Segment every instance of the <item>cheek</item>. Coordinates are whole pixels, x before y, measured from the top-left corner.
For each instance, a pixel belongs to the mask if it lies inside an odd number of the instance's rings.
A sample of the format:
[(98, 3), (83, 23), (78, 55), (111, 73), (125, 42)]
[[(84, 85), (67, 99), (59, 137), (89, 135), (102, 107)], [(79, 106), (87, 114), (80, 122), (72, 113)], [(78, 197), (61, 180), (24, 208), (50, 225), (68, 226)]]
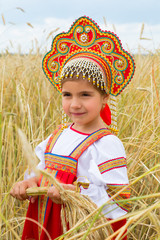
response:
[(69, 108), (69, 104), (68, 101), (67, 101), (64, 99), (62, 99), (62, 107), (65, 113), (67, 113)]
[(102, 103), (98, 101), (100, 100), (97, 99), (94, 101), (89, 102), (87, 105), (85, 105), (88, 110), (95, 114), (99, 113), (100, 112), (102, 107)]
[(95, 110), (99, 111), (99, 109), (101, 109), (103, 105), (103, 103), (101, 99), (99, 98), (97, 98), (95, 99), (89, 103), (90, 108), (94, 109), (92, 110), (97, 109)]

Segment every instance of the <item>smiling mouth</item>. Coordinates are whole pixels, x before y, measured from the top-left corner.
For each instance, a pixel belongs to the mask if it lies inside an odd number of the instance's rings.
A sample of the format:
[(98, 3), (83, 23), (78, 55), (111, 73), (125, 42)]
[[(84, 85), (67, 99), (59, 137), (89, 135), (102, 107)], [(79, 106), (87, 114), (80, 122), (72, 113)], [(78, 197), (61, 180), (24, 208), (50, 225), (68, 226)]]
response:
[(86, 112), (80, 113), (75, 113), (71, 112), (71, 115), (78, 116), (84, 115), (85, 113)]

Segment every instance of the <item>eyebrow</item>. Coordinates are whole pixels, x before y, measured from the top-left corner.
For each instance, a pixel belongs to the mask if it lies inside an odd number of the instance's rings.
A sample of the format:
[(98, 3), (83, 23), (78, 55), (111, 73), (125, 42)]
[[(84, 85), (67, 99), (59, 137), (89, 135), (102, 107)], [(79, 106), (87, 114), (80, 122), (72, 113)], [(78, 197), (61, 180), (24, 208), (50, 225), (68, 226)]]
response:
[(72, 92), (66, 91), (62, 91), (62, 94), (66, 94), (67, 92), (67, 94)]
[(67, 92), (68, 93), (70, 91), (62, 91), (62, 93), (66, 93)]
[[(93, 91), (89, 91), (88, 89), (88, 91), (84, 90), (84, 91), (79, 92), (79, 94), (84, 93), (91, 93), (89, 94), (93, 93)], [(65, 93), (72, 93), (69, 91), (62, 91), (63, 95)]]

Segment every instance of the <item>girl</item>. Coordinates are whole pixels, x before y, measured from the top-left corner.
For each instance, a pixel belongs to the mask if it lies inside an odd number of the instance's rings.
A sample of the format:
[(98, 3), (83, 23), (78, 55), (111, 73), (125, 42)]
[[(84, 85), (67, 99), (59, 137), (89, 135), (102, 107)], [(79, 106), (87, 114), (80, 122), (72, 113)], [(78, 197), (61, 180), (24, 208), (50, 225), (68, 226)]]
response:
[[(62, 95), (62, 106), (64, 111), (70, 118), (72, 123), (68, 125), (64, 124), (57, 128), (54, 133), (36, 147), (36, 153), (40, 160), (38, 168), (44, 169), (57, 178), (62, 184), (65, 189), (75, 189), (73, 183), (77, 177), (84, 176), (88, 178), (90, 182), (89, 188), (85, 189), (81, 186), (81, 193), (87, 195), (99, 206), (105, 203), (112, 196), (122, 188), (128, 184), (125, 152), (121, 141), (114, 135), (110, 132), (117, 132), (115, 110), (114, 97), (120, 94), (123, 89), (129, 82), (133, 76), (134, 70), (134, 62), (131, 56), (123, 49), (119, 40), (113, 33), (101, 31), (94, 21), (86, 17), (82, 17), (74, 22), (69, 32), (57, 35), (53, 41), (51, 51), (46, 54), (43, 60), (43, 70), (50, 81)], [(62, 234), (60, 215), (61, 206), (62, 202), (58, 191), (53, 185), (48, 190), (47, 197), (43, 196), (36, 198), (31, 197), (23, 232), (22, 239), (38, 239), (43, 240), (48, 239), (44, 229), (48, 231), (52, 239), (54, 239)], [(42, 175), (39, 180), (35, 175), (29, 176), (23, 181), (15, 184), (11, 191), (11, 195), (20, 200), (24, 200), (28, 198), (26, 194), (26, 189), (35, 186), (47, 186), (49, 183)], [(115, 203), (106, 207), (103, 212), (107, 218), (114, 219), (125, 215), (129, 208), (129, 204), (117, 204)], [(117, 196), (115, 200), (125, 199), (129, 197), (129, 188)], [(121, 220), (112, 225), (115, 231), (126, 223)], [(111, 96), (111, 105), (112, 115), (107, 103), (110, 94)], [(43, 229), (39, 228), (35, 221), (43, 225)]]

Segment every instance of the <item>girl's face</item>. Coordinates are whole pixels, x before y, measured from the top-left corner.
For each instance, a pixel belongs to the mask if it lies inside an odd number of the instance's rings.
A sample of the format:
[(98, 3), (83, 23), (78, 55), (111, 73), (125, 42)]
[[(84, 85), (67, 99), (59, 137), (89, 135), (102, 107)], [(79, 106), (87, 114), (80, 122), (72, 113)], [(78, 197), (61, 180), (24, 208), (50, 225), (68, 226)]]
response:
[(100, 116), (100, 112), (102, 108), (107, 101), (107, 96), (105, 95), (100, 94), (100, 92), (93, 87), (93, 85), (86, 80), (84, 79), (80, 79), (76, 80), (68, 80), (62, 84), (62, 104), (64, 111), (71, 119), (74, 123), (74, 127), (75, 129), (83, 132), (90, 133), (99, 129), (100, 128), (105, 127), (105, 126)]

